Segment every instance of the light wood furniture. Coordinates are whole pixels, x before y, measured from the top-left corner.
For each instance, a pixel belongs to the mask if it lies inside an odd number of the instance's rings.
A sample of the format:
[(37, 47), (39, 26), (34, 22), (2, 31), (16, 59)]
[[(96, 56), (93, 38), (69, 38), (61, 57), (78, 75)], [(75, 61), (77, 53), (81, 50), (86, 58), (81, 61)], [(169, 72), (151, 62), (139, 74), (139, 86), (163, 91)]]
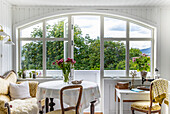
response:
[[(159, 104), (157, 104), (153, 106), (152, 95), (152, 88), (153, 84), (152, 82), (150, 89), (150, 101), (146, 102), (134, 102), (136, 103), (132, 104), (131, 109), (132, 110), (132, 114), (136, 114), (134, 113), (135, 109), (137, 111), (147, 113), (145, 114), (157, 113), (161, 114), (161, 104), (157, 105)], [(141, 108), (140, 106), (141, 104)]]
[[(52, 111), (46, 114), (67, 114), (68, 113), (69, 114), (79, 114), (79, 108), (82, 95), (83, 87), (80, 85), (70, 85), (72, 86), (67, 86), (62, 88), (60, 91), (60, 100), (61, 110), (58, 110)], [(77, 103), (75, 107), (73, 106), (65, 108), (64, 106), (63, 97), (63, 91), (71, 89), (75, 89), (78, 88), (79, 89), (79, 93)], [(66, 113), (64, 112), (68, 112)]]
[(118, 114), (118, 105), (119, 107), (118, 102), (118, 97), (120, 100), (120, 110), (119, 114), (123, 114), (123, 102), (124, 100), (128, 100), (132, 101), (135, 100), (133, 101), (140, 100), (150, 100), (150, 92), (149, 91), (139, 92), (134, 92), (130, 90), (126, 89), (125, 90), (121, 89), (117, 89), (116, 87), (116, 114)]

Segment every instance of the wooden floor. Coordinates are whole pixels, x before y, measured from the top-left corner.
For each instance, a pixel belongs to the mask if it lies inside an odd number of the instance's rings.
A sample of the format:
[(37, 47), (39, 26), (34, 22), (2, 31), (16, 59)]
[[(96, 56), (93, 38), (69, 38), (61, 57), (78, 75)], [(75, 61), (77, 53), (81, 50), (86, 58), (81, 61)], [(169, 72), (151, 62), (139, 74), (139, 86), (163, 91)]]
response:
[[(104, 114), (101, 112), (95, 112), (95, 114)], [(90, 114), (90, 112), (84, 112), (84, 114)]]

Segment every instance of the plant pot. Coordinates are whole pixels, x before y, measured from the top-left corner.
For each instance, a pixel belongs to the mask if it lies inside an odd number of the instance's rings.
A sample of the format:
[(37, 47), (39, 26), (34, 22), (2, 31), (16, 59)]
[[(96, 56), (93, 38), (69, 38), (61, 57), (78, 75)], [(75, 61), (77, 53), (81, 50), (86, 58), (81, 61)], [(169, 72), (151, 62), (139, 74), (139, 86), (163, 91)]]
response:
[(22, 78), (25, 79), (26, 78), (26, 74), (25, 71), (22, 75)]
[(147, 71), (141, 71), (141, 76), (145, 79), (146, 79), (147, 73)]
[(18, 76), (20, 78), (22, 78), (22, 74), (19, 73)]
[(36, 73), (33, 73), (33, 79), (36, 79)]

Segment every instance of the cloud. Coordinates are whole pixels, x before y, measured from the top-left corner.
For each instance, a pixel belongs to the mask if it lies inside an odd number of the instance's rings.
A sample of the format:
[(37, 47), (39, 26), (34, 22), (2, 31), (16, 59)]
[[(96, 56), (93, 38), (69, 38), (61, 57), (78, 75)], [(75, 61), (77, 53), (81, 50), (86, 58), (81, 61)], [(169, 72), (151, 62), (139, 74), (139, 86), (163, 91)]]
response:
[(119, 25), (117, 26), (113, 26), (109, 28), (109, 31), (125, 31), (126, 30), (124, 26)]
[(142, 49), (151, 48), (151, 41), (130, 41), (130, 48), (137, 48), (141, 50)]
[(81, 27), (81, 25), (78, 27), (83, 28), (92, 28), (94, 26), (92, 25), (82, 25)]
[(144, 27), (134, 24), (131, 23), (130, 26), (130, 31), (133, 32), (137, 32), (143, 34), (147, 34), (151, 33), (151, 30), (148, 29)]

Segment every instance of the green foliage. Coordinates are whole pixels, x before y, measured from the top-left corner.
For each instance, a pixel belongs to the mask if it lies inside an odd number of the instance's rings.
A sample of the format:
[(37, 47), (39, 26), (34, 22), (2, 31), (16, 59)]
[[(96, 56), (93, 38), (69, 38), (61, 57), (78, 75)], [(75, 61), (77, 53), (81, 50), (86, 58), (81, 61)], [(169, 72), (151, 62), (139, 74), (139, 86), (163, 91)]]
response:
[(51, 25), (47, 25), (46, 27), (47, 33), (47, 38), (52, 38), (50, 37), (55, 38), (63, 38), (64, 36), (64, 21), (60, 21), (59, 23), (58, 21), (58, 24)]
[(76, 60), (75, 69), (78, 70), (99, 70), (100, 68), (100, 40), (98, 39), (91, 39), (87, 34), (85, 38), (81, 37), (82, 32), (80, 28), (77, 26), (75, 26), (74, 29), (74, 59)]
[(59, 60), (63, 58), (64, 58), (64, 45), (63, 41), (50, 41), (45, 45), (47, 45), (47, 49), (46, 62), (46, 66), (48, 70), (58, 70), (61, 69), (57, 66), (51, 64), (56, 60)]
[(137, 58), (136, 59), (134, 63), (136, 63), (137, 70), (138, 72), (141, 71), (150, 71), (150, 57), (147, 57), (147, 56), (143, 54), (144, 55), (141, 55)]
[(34, 38), (38, 37), (42, 38), (43, 36), (43, 32), (42, 28), (38, 26), (37, 28), (33, 28), (33, 31), (31, 33), (31, 37)]
[[(104, 66), (105, 70), (118, 70), (118, 68), (120, 68), (119, 70), (123, 70), (125, 69), (124, 65), (125, 67), (125, 62), (122, 61), (125, 61), (126, 48), (124, 43), (120, 42), (105, 41), (104, 44)], [(120, 61), (120, 65), (119, 63)]]
[(43, 53), (42, 48), (42, 41), (38, 41), (40, 42), (33, 42), (27, 43), (23, 46), (21, 54), (22, 58), (21, 64), (23, 69), (24, 68), (25, 70), (32, 69), (36, 69), (34, 70), (38, 69), (42, 69), (42, 57), (43, 59), (42, 51)]
[[(87, 35), (84, 37), (82, 37), (82, 31), (76, 24), (74, 27), (74, 58), (76, 62), (74, 66), (75, 70), (99, 70), (100, 68), (100, 40), (99, 38), (95, 39), (89, 37), (91, 36)], [(104, 44), (104, 66), (105, 70), (125, 70), (125, 66), (126, 48), (125, 44), (123, 42), (119, 42), (105, 41)], [(42, 42), (40, 41), (38, 42), (33, 42), (27, 43), (23, 46), (21, 54), (22, 58), (22, 68), (24, 68), (27, 70), (33, 69), (37, 69), (42, 70), (42, 62), (43, 57), (42, 53), (43, 51), (42, 46)], [(62, 41), (49, 41), (47, 42), (46, 43), (46, 66), (47, 70), (52, 70), (61, 69), (56, 65), (52, 65), (52, 64), (55, 60), (59, 60), (63, 58), (64, 58), (64, 42)], [(47, 25), (46, 28), (47, 33), (46, 36), (48, 38), (63, 38), (64, 36), (64, 21), (61, 21), (56, 24), (52, 25)], [(138, 57), (142, 52), (138, 49), (131, 48), (129, 54), (130, 59), (129, 63), (130, 65), (130, 69), (136, 69), (136, 64), (132, 62), (131, 58), (136, 57)], [(31, 37), (35, 38), (38, 37), (42, 37), (43, 35), (41, 27), (36, 27), (38, 28), (34, 28), (32, 34), (31, 32)]]

